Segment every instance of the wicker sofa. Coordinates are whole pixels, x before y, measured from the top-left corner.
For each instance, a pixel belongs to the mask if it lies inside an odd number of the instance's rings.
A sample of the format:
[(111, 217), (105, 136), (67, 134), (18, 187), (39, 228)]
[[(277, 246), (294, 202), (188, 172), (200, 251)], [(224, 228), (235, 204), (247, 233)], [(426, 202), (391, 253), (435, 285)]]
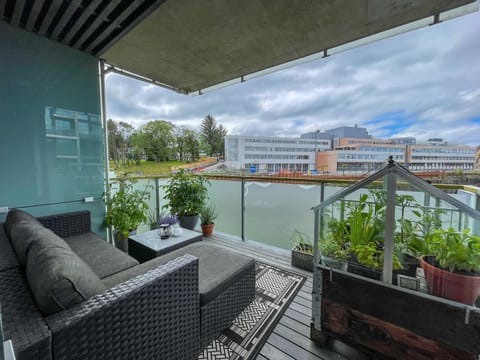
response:
[[(140, 264), (134, 259), (110, 245), (90, 230), (90, 212), (86, 211), (52, 215), (35, 219), (22, 211), (17, 210), (9, 213), (5, 222), (0, 224), (0, 298), (4, 338), (12, 340), (17, 359), (195, 359), (203, 348), (213, 339), (253, 300), (255, 291), (255, 265), (253, 259), (200, 242), (193, 244)], [(29, 222), (40, 222), (30, 227)]]

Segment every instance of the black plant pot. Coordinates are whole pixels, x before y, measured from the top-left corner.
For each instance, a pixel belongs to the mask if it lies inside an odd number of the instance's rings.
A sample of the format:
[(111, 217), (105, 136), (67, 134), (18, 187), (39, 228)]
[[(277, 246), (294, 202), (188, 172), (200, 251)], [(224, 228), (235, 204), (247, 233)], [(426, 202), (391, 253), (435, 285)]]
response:
[(179, 216), (180, 223), (181, 227), (185, 228), (186, 229), (193, 230), (197, 224), (199, 219), (199, 216), (197, 215), (193, 215), (191, 216)]
[[(383, 271), (379, 269), (374, 269), (359, 263), (355, 258), (350, 258), (348, 261), (348, 272), (349, 272), (369, 278), (376, 280), (382, 280)], [(397, 275), (404, 275), (412, 277), (416, 277), (416, 268), (419, 266), (418, 261), (416, 258), (409, 256), (403, 264), (404, 268), (403, 269), (395, 270), (393, 271), (392, 284), (397, 286)]]

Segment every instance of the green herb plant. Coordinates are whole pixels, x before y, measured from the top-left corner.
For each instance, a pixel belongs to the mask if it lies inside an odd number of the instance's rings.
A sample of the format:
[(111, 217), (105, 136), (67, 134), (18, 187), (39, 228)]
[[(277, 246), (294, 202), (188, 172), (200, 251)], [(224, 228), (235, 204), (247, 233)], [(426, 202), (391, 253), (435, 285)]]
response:
[(299, 229), (295, 228), (292, 233), (290, 237), (290, 241), (292, 241), (293, 247), (293, 249), (303, 253), (309, 254), (313, 254), (313, 243), (308, 234), (299, 230)]
[(200, 211), (200, 220), (202, 225), (206, 225), (213, 224), (215, 219), (218, 217), (218, 213), (216, 209), (215, 205), (210, 203), (211, 204), (206, 204)]
[(114, 228), (118, 233), (120, 237), (124, 238), (128, 237), (129, 232), (135, 230), (141, 223), (145, 223), (148, 219), (146, 214), (149, 207), (147, 202), (150, 198), (150, 186), (146, 186), (143, 190), (135, 190), (134, 185), (136, 181), (132, 179), (121, 179), (118, 183), (118, 188), (115, 192), (112, 188), (115, 184), (110, 184), (108, 190), (103, 195), (106, 206), (106, 211), (105, 224)]
[(200, 175), (189, 173), (182, 169), (177, 172), (170, 180), (168, 184), (162, 186), (165, 191), (165, 198), (168, 202), (162, 208), (169, 208), (171, 213), (180, 216), (191, 216), (200, 214), (207, 198), (207, 194), (208, 190), (206, 186), (211, 183), (204, 177)]
[(425, 238), (423, 253), (435, 256), (435, 260), (442, 269), (452, 272), (470, 272), (476, 274), (480, 274), (480, 236), (471, 234), (470, 228), (460, 232), (453, 229), (452, 227), (447, 230), (441, 229), (435, 229), (428, 234)]

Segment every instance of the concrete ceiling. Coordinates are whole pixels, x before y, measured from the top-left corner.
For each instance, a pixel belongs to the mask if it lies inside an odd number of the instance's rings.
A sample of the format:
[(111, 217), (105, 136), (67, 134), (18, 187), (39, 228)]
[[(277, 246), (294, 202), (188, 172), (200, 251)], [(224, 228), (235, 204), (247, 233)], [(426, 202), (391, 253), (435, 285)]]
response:
[(243, 0), (167, 0), (123, 37), (99, 55), (112, 65), (164, 84), (185, 93), (197, 91), (233, 79), (313, 54), (405, 24), (421, 19), (434, 16), (451, 9), (471, 3), (477, 0), (437, 0), (433, 1), (415, 0)]

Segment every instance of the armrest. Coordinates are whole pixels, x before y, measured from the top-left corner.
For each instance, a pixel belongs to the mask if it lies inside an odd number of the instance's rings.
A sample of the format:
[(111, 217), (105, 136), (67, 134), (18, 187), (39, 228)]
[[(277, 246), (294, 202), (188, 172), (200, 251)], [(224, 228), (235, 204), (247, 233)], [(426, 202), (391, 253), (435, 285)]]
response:
[(185, 255), (168, 263), (122, 283), (74, 307), (48, 317), (47, 323), (52, 333), (52, 351), (54, 359), (150, 359), (154, 358), (165, 359), (188, 359), (197, 357), (200, 350), (200, 306), (198, 280), (198, 259), (190, 255)]
[(51, 230), (59, 236), (63, 238), (71, 236), (83, 234), (91, 231), (90, 211), (84, 210), (85, 211), (80, 211), (65, 213), (51, 215), (47, 216), (39, 217), (38, 220), (47, 228)]

